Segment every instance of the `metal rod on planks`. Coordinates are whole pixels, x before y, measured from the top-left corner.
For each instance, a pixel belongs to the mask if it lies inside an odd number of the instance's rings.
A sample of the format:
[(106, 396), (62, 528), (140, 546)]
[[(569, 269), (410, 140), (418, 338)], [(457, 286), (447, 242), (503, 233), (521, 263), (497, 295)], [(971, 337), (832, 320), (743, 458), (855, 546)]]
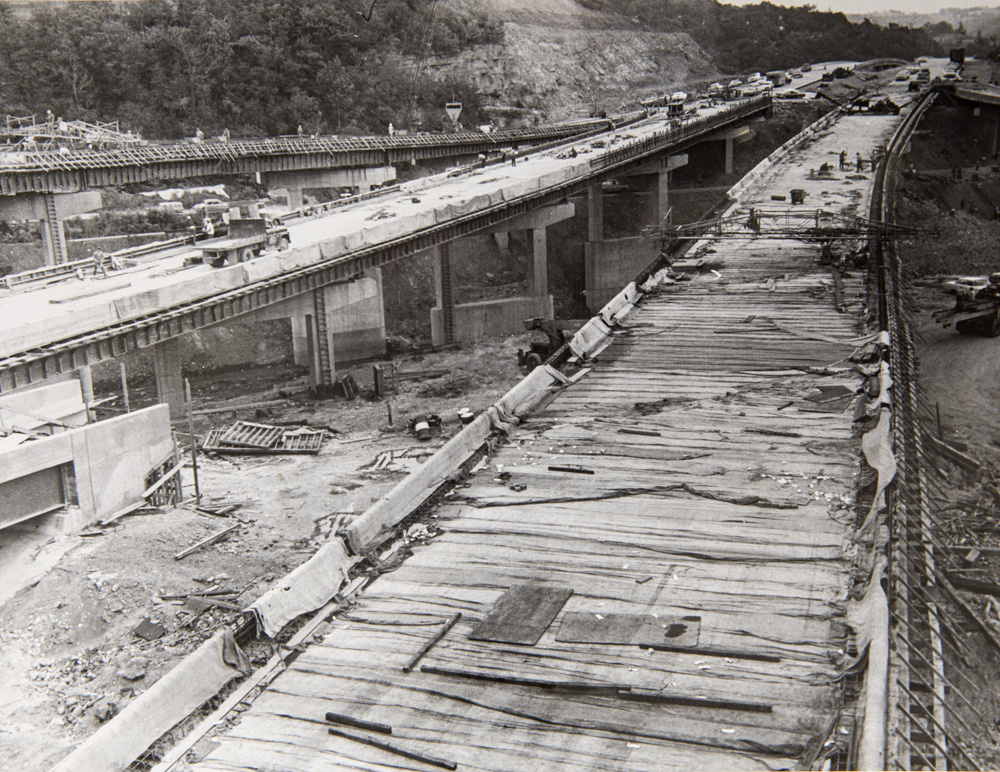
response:
[(192, 399), (190, 385), (188, 379), (185, 378), (184, 382), (185, 390), (185, 402), (191, 447), (191, 453), (196, 503), (200, 505), (200, 489), (199, 485), (195, 435), (193, 430), (192, 407), (191, 409)]

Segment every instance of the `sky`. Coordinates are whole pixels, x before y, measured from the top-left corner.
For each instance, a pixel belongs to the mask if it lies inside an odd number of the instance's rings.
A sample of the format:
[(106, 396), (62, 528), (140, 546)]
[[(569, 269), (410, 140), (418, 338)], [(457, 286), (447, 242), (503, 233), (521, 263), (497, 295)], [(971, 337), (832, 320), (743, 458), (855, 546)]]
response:
[[(993, 8), (1000, 7), (1000, 1), (996, 0), (798, 0), (767, 0), (776, 5), (791, 6), (814, 5), (818, 10), (849, 13), (868, 13), (891, 10), (897, 10), (909, 13), (935, 13), (943, 8), (986, 7)], [(762, 0), (722, 0), (722, 2), (737, 5), (756, 4)]]

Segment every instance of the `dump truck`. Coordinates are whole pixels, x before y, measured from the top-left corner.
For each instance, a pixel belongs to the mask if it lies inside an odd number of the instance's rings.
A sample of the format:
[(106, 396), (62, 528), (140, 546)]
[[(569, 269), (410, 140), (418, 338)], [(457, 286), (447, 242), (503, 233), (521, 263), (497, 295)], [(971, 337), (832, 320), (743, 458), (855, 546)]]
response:
[(948, 281), (943, 284), (945, 290), (955, 295), (956, 301), (954, 308), (935, 311), (932, 316), (941, 324), (946, 327), (953, 325), (960, 334), (994, 337), (1000, 336), (1000, 272), (996, 272), (988, 276), (967, 276)]
[(248, 219), (232, 219), (229, 224), (229, 230), (226, 237), (213, 239), (199, 243), (198, 247), (202, 254), (202, 262), (208, 261), (213, 267), (220, 267), (228, 263), (233, 264), (247, 261), (258, 255), (267, 248), (275, 248), (280, 251), (288, 249), (290, 242), (288, 229), (282, 226), (272, 225), (264, 218), (252, 218)]

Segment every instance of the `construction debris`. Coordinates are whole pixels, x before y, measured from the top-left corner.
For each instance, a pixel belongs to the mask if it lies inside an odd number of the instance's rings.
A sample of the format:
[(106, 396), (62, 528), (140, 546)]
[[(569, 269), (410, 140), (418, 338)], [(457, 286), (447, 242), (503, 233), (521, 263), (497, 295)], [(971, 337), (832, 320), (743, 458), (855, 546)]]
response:
[(227, 528), (204, 539), (174, 555), (174, 560), (179, 560), (196, 551), (205, 546), (210, 545), (222, 539), (237, 529), (241, 527), (242, 523), (237, 523)]
[(145, 619), (132, 631), (139, 637), (147, 641), (159, 640), (167, 631), (163, 626), (152, 622), (149, 619)]
[(212, 429), (202, 444), (202, 451), (209, 452), (235, 454), (279, 455), (284, 454), (318, 454), (326, 434), (325, 430), (306, 427), (291, 428), (238, 421), (226, 429)]

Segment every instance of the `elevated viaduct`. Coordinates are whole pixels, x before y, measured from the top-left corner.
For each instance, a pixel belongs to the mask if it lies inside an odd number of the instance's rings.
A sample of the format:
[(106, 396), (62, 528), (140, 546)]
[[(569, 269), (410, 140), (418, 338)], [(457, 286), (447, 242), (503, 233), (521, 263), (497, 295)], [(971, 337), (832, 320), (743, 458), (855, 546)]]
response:
[[(426, 250), (435, 250), (438, 267), (438, 308), (432, 317), (437, 342), (456, 340), (456, 331), (502, 329), (531, 316), (551, 316), (551, 299), (546, 284), (545, 226), (573, 214), (566, 198), (577, 193), (588, 195), (589, 241), (586, 260), (592, 308), (599, 308), (624, 280), (652, 259), (649, 254), (628, 258), (617, 243), (604, 241), (601, 184), (611, 179), (640, 172), (655, 191), (649, 223), (659, 225), (669, 210), (669, 171), (686, 162), (685, 149), (702, 141), (724, 141), (731, 164), (733, 142), (749, 133), (746, 124), (769, 112), (770, 98), (760, 97), (708, 108), (681, 121), (660, 116), (591, 139), (491, 165), (476, 164), (462, 172), (413, 181), (392, 192), (338, 208), (292, 226), (293, 249), (218, 270), (205, 265), (183, 268), (183, 255), (125, 271), (84, 290), (64, 284), (5, 297), (0, 350), (0, 393), (30, 386), (138, 348), (155, 346), (159, 397), (176, 408), (183, 402), (176, 337), (237, 317), (292, 317), (302, 360), (310, 364), (314, 384), (321, 388), (333, 385), (337, 345), (369, 334), (376, 346), (384, 337), (378, 276), (369, 273), (361, 293), (343, 286), (384, 264)], [(456, 307), (451, 286), (449, 244), (469, 234), (512, 229), (530, 230), (534, 265), (528, 298)], [(354, 309), (345, 319), (340, 308), (360, 304), (367, 310)]]
[(643, 115), (633, 112), (610, 119), (587, 119), (531, 129), (510, 129), (490, 133), (472, 132), (356, 137), (312, 137), (304, 136), (233, 140), (214, 139), (171, 143), (163, 142), (126, 143), (119, 147), (94, 149), (64, 146), (60, 149), (0, 151), (0, 219), (43, 220), (43, 243), (47, 264), (66, 262), (66, 249), (62, 221), (66, 216), (101, 207), (97, 189), (112, 186), (213, 175), (251, 175), (273, 188), (286, 190), (291, 207), (303, 206), (303, 191), (326, 188), (352, 188), (362, 193), (395, 179), (397, 166), (454, 162), (481, 154), (493, 156), (504, 150), (523, 148), (603, 131), (616, 124), (628, 124)]

